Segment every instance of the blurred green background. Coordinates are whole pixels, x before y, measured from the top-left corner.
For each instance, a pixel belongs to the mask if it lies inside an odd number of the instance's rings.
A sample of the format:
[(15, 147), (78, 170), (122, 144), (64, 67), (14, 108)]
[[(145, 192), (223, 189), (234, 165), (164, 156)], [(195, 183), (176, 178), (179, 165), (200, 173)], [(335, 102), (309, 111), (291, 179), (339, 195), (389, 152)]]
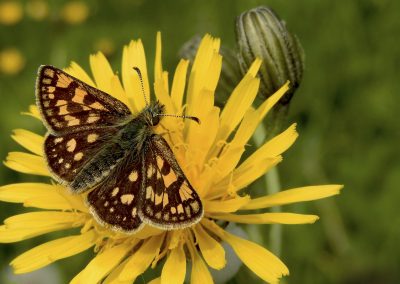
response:
[[(346, 188), (341, 195), (332, 199), (285, 207), (288, 211), (319, 214), (322, 219), (313, 225), (283, 226), (283, 238), (282, 259), (290, 269), (291, 275), (285, 278), (284, 283), (399, 283), (400, 279), (400, 153), (399, 149), (400, 135), (399, 117), (400, 97), (399, 77), (400, 61), (399, 37), (400, 31), (400, 1), (376, 0), (329, 1), (306, 0), (302, 1), (241, 1), (237, 0), (155, 1), (138, 0), (90, 1), (57, 1), (33, 0), (27, 1), (0, 1), (0, 134), (0, 156), (3, 161), (8, 153), (21, 148), (9, 137), (14, 128), (25, 128), (44, 134), (44, 127), (37, 121), (21, 114), (34, 102), (34, 83), (38, 66), (45, 63), (65, 68), (72, 59), (88, 70), (88, 55), (102, 49), (112, 63), (115, 70), (119, 70), (123, 45), (134, 39), (141, 38), (145, 46), (149, 66), (152, 71), (156, 32), (161, 30), (163, 39), (163, 58), (165, 70), (173, 71), (178, 61), (177, 52), (184, 43), (193, 36), (208, 33), (221, 38), (224, 44), (233, 48), (235, 43), (234, 18), (242, 12), (260, 5), (272, 7), (286, 22), (290, 30), (299, 36), (306, 53), (306, 69), (304, 79), (291, 104), (289, 122), (298, 122), (299, 138), (293, 147), (286, 153), (284, 161), (279, 167), (283, 188), (326, 183), (344, 183)], [(83, 268), (89, 259), (90, 253), (84, 254), (60, 261), (33, 277), (9, 279), (8, 263), (20, 253), (46, 240), (54, 239), (55, 235), (48, 235), (19, 243), (0, 246), (0, 283), (65, 283)], [(38, 180), (40, 178), (19, 174), (1, 166), (0, 173), (0, 184)], [(0, 203), (0, 216), (2, 220), (26, 209), (12, 204)], [(231, 283), (246, 283), (259, 281), (243, 267)], [(267, 226), (261, 239), (268, 243)], [(36, 277), (47, 280), (35, 282)], [(137, 283), (143, 283), (147, 279), (141, 278)]]

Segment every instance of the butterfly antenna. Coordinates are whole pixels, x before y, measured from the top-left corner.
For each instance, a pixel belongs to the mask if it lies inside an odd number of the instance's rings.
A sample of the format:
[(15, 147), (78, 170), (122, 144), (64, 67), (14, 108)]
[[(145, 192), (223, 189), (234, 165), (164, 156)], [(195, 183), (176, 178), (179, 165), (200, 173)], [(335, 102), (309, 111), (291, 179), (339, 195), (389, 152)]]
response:
[(181, 115), (165, 114), (157, 114), (157, 116), (164, 116), (180, 118), (193, 120), (194, 121), (198, 123), (199, 124), (201, 124), (201, 122), (199, 118), (192, 116)]
[(148, 102), (144, 88), (143, 79), (141, 72), (139, 68), (135, 66), (135, 67), (132, 68), (137, 72), (140, 82), (142, 91), (142, 93), (143, 93), (146, 104), (147, 107), (149, 104), (149, 102)]

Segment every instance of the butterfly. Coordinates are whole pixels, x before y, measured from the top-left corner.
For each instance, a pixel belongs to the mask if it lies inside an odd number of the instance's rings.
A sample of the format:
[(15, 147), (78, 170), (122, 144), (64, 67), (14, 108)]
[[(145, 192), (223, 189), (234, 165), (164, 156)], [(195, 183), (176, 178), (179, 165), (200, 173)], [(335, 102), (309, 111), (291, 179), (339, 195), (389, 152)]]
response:
[[(162, 136), (154, 132), (153, 128), (159, 124), (162, 116), (167, 116), (164, 112), (164, 105), (157, 101), (150, 103), (140, 112), (134, 116), (125, 104), (104, 92), (85, 83), (61, 70), (51, 66), (44, 65), (39, 68), (36, 84), (36, 102), (47, 130), (44, 143), (44, 156), (49, 169), (56, 181), (65, 186), (74, 194), (87, 193), (86, 200), (91, 213), (100, 224), (113, 230), (128, 233), (136, 233), (146, 224), (159, 228), (169, 230), (188, 227), (198, 222), (204, 214), (200, 198), (180, 167), (170, 147)], [(135, 67), (137, 73), (143, 86), (140, 70)], [(181, 116), (198, 122), (197, 118), (189, 116)]]

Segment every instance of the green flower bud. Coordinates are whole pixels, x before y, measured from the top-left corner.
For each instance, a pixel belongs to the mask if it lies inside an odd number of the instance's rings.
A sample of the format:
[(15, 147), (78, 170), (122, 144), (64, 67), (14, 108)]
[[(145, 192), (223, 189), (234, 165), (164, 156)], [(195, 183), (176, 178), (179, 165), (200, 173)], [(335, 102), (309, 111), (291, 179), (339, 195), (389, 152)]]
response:
[(304, 53), (300, 43), (296, 36), (290, 33), (287, 29), (285, 24), (271, 9), (261, 6), (242, 13), (236, 20), (236, 32), (238, 48), (239, 48), (238, 59), (242, 72), (246, 72), (253, 61), (258, 57), (264, 60), (259, 73), (261, 81), (259, 95), (262, 99), (266, 99), (276, 91), (288, 80), (291, 82), (291, 87), (287, 94), (280, 100), (280, 105), (287, 105), (290, 101), (302, 78), (304, 67)]

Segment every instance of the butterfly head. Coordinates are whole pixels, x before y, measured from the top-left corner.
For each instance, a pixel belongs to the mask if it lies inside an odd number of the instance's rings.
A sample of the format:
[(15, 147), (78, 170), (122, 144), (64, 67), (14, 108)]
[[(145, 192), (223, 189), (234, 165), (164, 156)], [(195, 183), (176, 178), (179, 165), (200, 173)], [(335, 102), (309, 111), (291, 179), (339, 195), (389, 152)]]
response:
[(144, 112), (147, 124), (151, 126), (157, 126), (160, 121), (160, 117), (163, 116), (164, 112), (164, 105), (162, 104), (158, 101), (156, 101), (156, 102), (149, 105), (145, 108)]

